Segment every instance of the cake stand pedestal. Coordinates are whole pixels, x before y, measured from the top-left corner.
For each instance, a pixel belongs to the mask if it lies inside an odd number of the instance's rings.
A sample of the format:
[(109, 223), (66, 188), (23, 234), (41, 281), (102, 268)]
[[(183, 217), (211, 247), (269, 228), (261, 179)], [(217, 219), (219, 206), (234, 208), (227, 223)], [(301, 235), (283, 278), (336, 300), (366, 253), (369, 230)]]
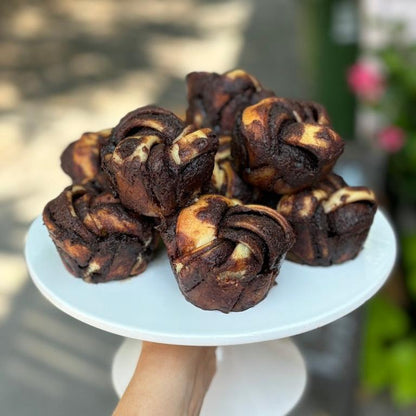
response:
[[(217, 371), (206, 396), (201, 412), (201, 416), (220, 415), (260, 415), (267, 416), (287, 414), (296, 404), (302, 396), (306, 383), (306, 370), (303, 358), (299, 350), (290, 339), (279, 340), (243, 345), (217, 347)], [(141, 348), (141, 341), (130, 339), (126, 339), (115, 354), (112, 369), (112, 379), (117, 395), (121, 397), (131, 378), (139, 357)]]
[(396, 256), (396, 240), (391, 226), (384, 215), (378, 211), (363, 250), (355, 260), (327, 268), (304, 266), (284, 261), (277, 280), (278, 284), (259, 305), (243, 312), (226, 314), (216, 311), (203, 311), (188, 303), (179, 292), (164, 251), (160, 251), (144, 273), (137, 278), (97, 285), (88, 284), (70, 275), (64, 267), (40, 217), (33, 222), (28, 233), (25, 250), (26, 261), (33, 281), (44, 296), (61, 310), (87, 324), (128, 338), (116, 354), (113, 365), (113, 380), (116, 391), (120, 395), (127, 385), (140, 353), (140, 340), (182, 345), (218, 346), (218, 371), (214, 378), (203, 405), (202, 414), (219, 416), (284, 415), (295, 405), (304, 390), (306, 375), (303, 359), (294, 344), (285, 338), (321, 327), (353, 311), (374, 295), (390, 275)]

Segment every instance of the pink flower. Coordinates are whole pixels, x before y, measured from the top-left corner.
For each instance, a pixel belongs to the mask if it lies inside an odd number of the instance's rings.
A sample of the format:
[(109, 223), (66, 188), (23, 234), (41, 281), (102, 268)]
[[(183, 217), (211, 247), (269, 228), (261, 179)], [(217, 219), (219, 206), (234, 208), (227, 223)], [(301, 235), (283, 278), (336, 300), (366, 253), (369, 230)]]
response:
[(347, 81), (351, 91), (361, 98), (365, 100), (374, 102), (379, 100), (383, 94), (385, 89), (383, 76), (375, 67), (365, 63), (357, 63), (350, 67), (347, 73)]
[(395, 153), (399, 151), (403, 147), (405, 143), (405, 132), (400, 128), (396, 126), (392, 125), (385, 128), (378, 132), (377, 137), (377, 141), (379, 146), (384, 150), (390, 153)]

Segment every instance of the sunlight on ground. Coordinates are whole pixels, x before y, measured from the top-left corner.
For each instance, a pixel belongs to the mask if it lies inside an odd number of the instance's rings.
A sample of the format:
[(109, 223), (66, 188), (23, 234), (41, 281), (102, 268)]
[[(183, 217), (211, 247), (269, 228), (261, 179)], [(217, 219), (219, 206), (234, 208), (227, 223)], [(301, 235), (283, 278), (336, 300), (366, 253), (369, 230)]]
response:
[(9, 311), (11, 298), (21, 289), (27, 277), (26, 266), (22, 260), (21, 256), (6, 254), (0, 252), (0, 322), (6, 317)]
[(206, 5), (201, 6), (189, 24), (195, 26), (200, 33), (200, 37), (175, 39), (166, 35), (152, 38), (147, 46), (147, 52), (154, 67), (163, 69), (167, 73), (182, 78), (191, 71), (200, 70), (223, 72), (234, 67), (240, 54), (243, 43), (242, 31), (244, 30), (253, 7), (248, 3), (235, 1), (229, 3)]
[[(93, 0), (65, 0), (48, 3), (48, 8), (30, 5), (16, 8), (4, 22), (5, 36), (0, 41), (0, 123), (0, 218), (2, 224), (0, 255), (0, 321), (6, 318), (12, 300), (27, 279), (26, 267), (22, 255), (24, 235), (30, 222), (41, 212), (46, 202), (56, 196), (70, 181), (59, 168), (59, 157), (63, 149), (85, 131), (92, 131), (114, 126), (124, 114), (139, 106), (158, 102), (158, 98), (168, 89), (173, 80), (181, 80), (185, 97), (184, 75), (193, 70), (214, 70), (222, 72), (235, 66), (242, 48), (244, 32), (254, 5), (248, 1), (231, 1), (208, 3), (186, 0), (97, 1)], [(28, 348), (33, 340), (26, 338), (19, 344), (28, 355), (40, 350), (47, 360), (48, 353), (46, 344)], [(85, 364), (63, 355), (63, 359), (80, 368)], [(16, 377), (20, 375), (18, 363), (10, 363)], [(183, 113), (182, 103), (172, 110)], [(85, 367), (85, 373), (93, 377), (94, 371)], [(67, 365), (62, 371), (71, 371), (71, 365)], [(91, 381), (97, 381), (103, 375), (96, 375)], [(159, 25), (167, 25), (167, 30)], [(33, 380), (37, 373), (33, 370)]]

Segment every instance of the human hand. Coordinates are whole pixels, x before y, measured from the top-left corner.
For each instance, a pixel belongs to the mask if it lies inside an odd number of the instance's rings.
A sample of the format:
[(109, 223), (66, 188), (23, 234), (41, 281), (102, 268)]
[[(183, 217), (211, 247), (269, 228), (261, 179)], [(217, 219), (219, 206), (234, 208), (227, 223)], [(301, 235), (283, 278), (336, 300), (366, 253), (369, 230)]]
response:
[(131, 416), (135, 415), (146, 416), (195, 416), (199, 414), (206, 393), (216, 370), (216, 364), (215, 347), (200, 347), (159, 344), (150, 342), (143, 342), (141, 354), (136, 369), (128, 386), (112, 416)]

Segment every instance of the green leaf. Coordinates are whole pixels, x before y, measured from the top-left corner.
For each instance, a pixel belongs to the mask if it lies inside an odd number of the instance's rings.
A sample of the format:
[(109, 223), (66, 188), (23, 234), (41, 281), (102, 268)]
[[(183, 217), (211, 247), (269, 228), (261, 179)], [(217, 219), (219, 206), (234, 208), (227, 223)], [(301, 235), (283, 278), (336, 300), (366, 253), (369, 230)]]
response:
[(402, 259), (405, 272), (405, 276), (408, 288), (409, 288), (411, 297), (416, 300), (416, 234), (412, 234), (410, 235), (406, 235), (401, 238), (402, 255)]
[(392, 395), (395, 402), (400, 405), (408, 405), (416, 402), (416, 338), (410, 338), (408, 339), (404, 339), (396, 343), (390, 350), (390, 366), (392, 373)]
[(385, 364), (388, 360), (387, 350), (381, 348), (381, 344), (373, 343), (367, 343), (364, 350), (362, 373), (362, 381), (364, 386), (371, 391), (376, 392), (388, 386), (390, 381), (390, 371), (389, 366)]
[(368, 307), (368, 312), (364, 342), (362, 368), (362, 379), (364, 386), (373, 391), (378, 391), (383, 388), (388, 386), (391, 380), (391, 372), (389, 356), (389, 345), (404, 336), (408, 330), (409, 326), (409, 322), (406, 314), (395, 304), (380, 296), (377, 296), (370, 301)]
[(377, 338), (377, 339), (392, 340), (396, 339), (404, 335), (409, 330), (409, 321), (407, 315), (400, 307), (390, 300), (380, 295), (374, 298), (369, 304), (368, 319), (368, 334)]

